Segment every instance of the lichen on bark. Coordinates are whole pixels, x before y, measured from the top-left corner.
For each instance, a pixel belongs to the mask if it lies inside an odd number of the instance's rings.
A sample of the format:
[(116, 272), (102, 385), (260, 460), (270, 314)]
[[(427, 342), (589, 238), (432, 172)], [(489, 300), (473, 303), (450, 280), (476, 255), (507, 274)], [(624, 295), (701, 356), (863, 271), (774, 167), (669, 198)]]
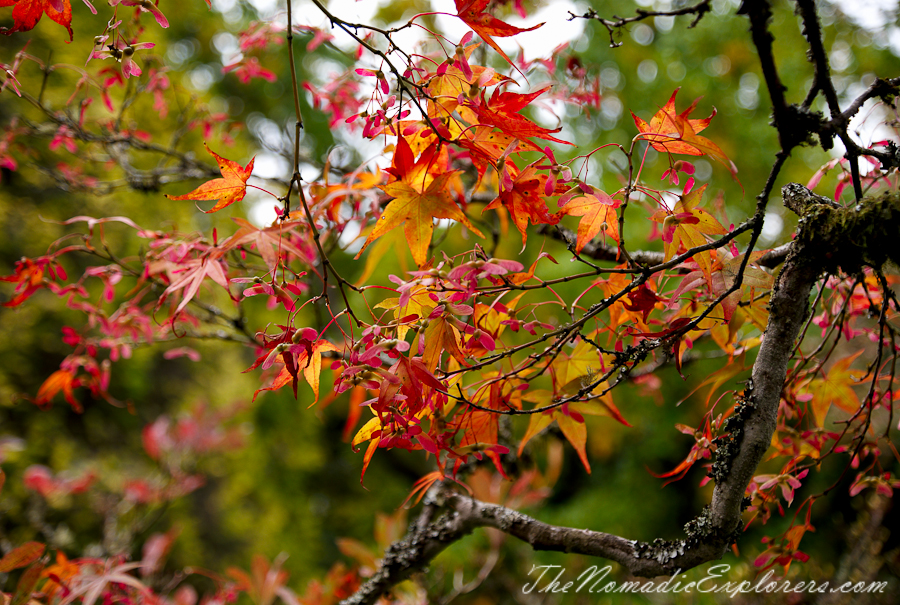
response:
[(900, 195), (896, 192), (887, 192), (877, 196), (866, 197), (851, 205), (843, 206), (808, 191), (804, 194), (799, 185), (791, 184), (785, 188), (785, 204), (800, 216), (796, 246), (805, 251), (806, 258), (815, 259), (823, 271), (833, 274), (840, 270), (847, 274), (856, 274), (865, 266), (879, 268), (888, 261), (900, 266), (900, 243), (897, 238), (900, 233)]

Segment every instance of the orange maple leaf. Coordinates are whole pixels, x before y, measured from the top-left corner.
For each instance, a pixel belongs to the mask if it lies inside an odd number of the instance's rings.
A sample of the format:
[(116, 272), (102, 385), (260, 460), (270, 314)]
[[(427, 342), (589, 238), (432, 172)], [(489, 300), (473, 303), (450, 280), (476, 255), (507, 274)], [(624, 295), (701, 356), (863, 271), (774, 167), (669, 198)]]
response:
[(73, 31), (71, 27), (72, 14), (70, 0), (0, 0), (0, 7), (15, 6), (12, 13), (13, 23), (13, 28), (0, 28), (0, 33), (8, 34), (32, 30), (40, 20), (45, 13), (50, 19), (66, 28), (69, 34), (70, 42), (73, 37)]
[[(472, 64), (470, 68), (472, 73), (470, 77), (454, 66), (450, 66), (443, 74), (433, 76), (428, 85), (429, 96), (428, 113), (430, 118), (442, 118), (457, 112), (464, 121), (474, 123), (474, 115), (471, 108), (466, 104), (459, 104), (460, 95), (468, 95), (474, 85), (481, 89), (489, 87), (511, 79), (488, 68)], [(474, 44), (465, 48), (465, 54), (468, 58), (478, 44)], [(415, 123), (410, 120), (404, 122)]]
[(414, 260), (420, 266), (426, 264), (428, 248), (432, 237), (435, 218), (455, 220), (461, 222), (480, 237), (485, 237), (468, 219), (451, 196), (447, 182), (459, 171), (447, 171), (433, 178), (426, 171), (434, 155), (426, 150), (417, 162), (412, 165), (412, 153), (406, 140), (401, 137), (396, 148), (394, 173), (399, 179), (380, 188), (395, 199), (390, 202), (355, 258), (359, 257), (371, 242), (400, 225), (404, 225), (404, 232)]
[(422, 359), (427, 369), (433, 373), (440, 360), (441, 353), (445, 351), (462, 365), (467, 366), (466, 359), (459, 346), (459, 332), (442, 316), (431, 320), (425, 331), (425, 349)]
[(497, 162), (503, 155), (506, 150), (510, 150), (507, 155), (523, 152), (536, 147), (531, 141), (519, 141), (515, 137), (483, 124), (479, 124), (461, 133), (456, 142), (460, 147), (469, 151), (470, 157), (476, 169), (478, 177), (475, 186), (475, 190), (479, 187), (487, 168), (496, 166)]
[(591, 469), (586, 453), (587, 428), (583, 418), (576, 414), (569, 414), (567, 408), (570, 406), (562, 406), (559, 410), (554, 410), (553, 414), (554, 418), (563, 434), (577, 452), (587, 472), (590, 473)]
[[(587, 429), (584, 415), (607, 416), (626, 426), (631, 426), (615, 405), (611, 393), (607, 392), (589, 400), (572, 401), (546, 411), (531, 414), (529, 425), (519, 445), (519, 454), (523, 452), (526, 443), (555, 421), (566, 438), (577, 452), (586, 469), (590, 474), (590, 467), (586, 452)], [(539, 407), (546, 407), (562, 396), (568, 396), (591, 383), (606, 364), (612, 364), (613, 356), (604, 356), (590, 340), (582, 339), (569, 354), (561, 354), (552, 363), (551, 372), (559, 383), (557, 391), (541, 390), (531, 390), (524, 393), (521, 397)], [(602, 382), (594, 387), (594, 393), (608, 389), (608, 382)], [(599, 336), (599, 331), (592, 336)]]
[(602, 231), (619, 242), (618, 219), (615, 209), (619, 206), (619, 202), (613, 199), (606, 193), (595, 189), (595, 194), (588, 196), (582, 196), (570, 200), (562, 210), (562, 214), (582, 217), (578, 225), (575, 252), (580, 253), (586, 244)]
[[(525, 444), (555, 421), (563, 434), (576, 451), (587, 472), (591, 472), (590, 466), (586, 451), (587, 431), (584, 415), (607, 415), (627, 426), (631, 426), (621, 415), (611, 400), (607, 403), (602, 401), (599, 407), (595, 401), (577, 401), (565, 404), (555, 409), (531, 415), (529, 425), (519, 447), (519, 455), (524, 450)], [(551, 392), (547, 391), (536, 391), (530, 394), (532, 399), (539, 401), (544, 405), (549, 404)]]
[(68, 584), (81, 570), (81, 566), (76, 562), (70, 561), (63, 552), (57, 550), (56, 557), (56, 563), (47, 567), (42, 573), (42, 577), (47, 578), (43, 591), (51, 600), (57, 592), (65, 592)]
[[(707, 186), (703, 186), (681, 197), (672, 211), (660, 210), (650, 217), (653, 221), (663, 223), (664, 259), (666, 263), (682, 249), (687, 250), (707, 244), (709, 240), (704, 236), (723, 235), (728, 232), (712, 215), (697, 206)], [(711, 282), (711, 275), (713, 264), (713, 250), (696, 253), (693, 258), (702, 270), (707, 282)]]
[(254, 244), (258, 253), (271, 271), (283, 260), (287, 260), (289, 254), (301, 259), (306, 259), (306, 255), (294, 244), (288, 238), (296, 222), (278, 222), (267, 228), (258, 228), (248, 221), (238, 217), (231, 218), (240, 227), (232, 236), (220, 243), (213, 255), (214, 258), (219, 258), (229, 251), (247, 244)]
[(169, 200), (219, 200), (212, 209), (204, 212), (209, 213), (215, 212), (243, 199), (246, 193), (246, 183), (252, 172), (255, 158), (251, 159), (247, 166), (242, 168), (237, 162), (223, 158), (214, 152), (204, 143), (209, 153), (216, 158), (218, 166), (223, 178), (211, 180), (192, 191), (186, 194), (177, 196), (165, 195)]
[[(499, 194), (484, 210), (495, 209), (502, 204), (509, 212), (522, 236), (523, 251), (527, 240), (526, 230), (529, 220), (534, 224), (557, 224), (560, 216), (550, 214), (543, 199), (544, 187), (547, 176), (537, 172), (535, 165), (531, 164), (521, 171), (514, 180), (512, 188), (503, 190)], [(511, 176), (515, 176), (517, 169), (511, 161), (507, 160), (504, 168), (509, 171)]]
[(545, 24), (541, 23), (530, 28), (519, 28), (508, 24), (484, 12), (490, 0), (456, 0), (455, 4), (458, 12), (457, 16), (476, 32), (485, 42), (493, 48), (511, 65), (521, 72), (491, 37), (509, 37), (524, 32), (534, 30)]
[(632, 112), (632, 116), (641, 136), (650, 142), (651, 146), (658, 151), (666, 153), (699, 156), (708, 155), (726, 166), (736, 181), (737, 168), (719, 147), (710, 140), (697, 134), (708, 126), (711, 120), (716, 114), (715, 108), (710, 116), (704, 119), (688, 119), (701, 97), (699, 97), (685, 110), (679, 114), (675, 111), (675, 97), (681, 88), (677, 88), (673, 93), (665, 106), (654, 115), (649, 124)]
[[(498, 471), (507, 478), (498, 454), (508, 449), (498, 443), (499, 420), (500, 416), (494, 412), (482, 409), (471, 409), (453, 419), (451, 423), (453, 431), (459, 431), (460, 441), (454, 452), (463, 456), (475, 453), (479, 456), (483, 454), (493, 461)], [(480, 402), (484, 407), (494, 410), (520, 409), (519, 392), (510, 382), (503, 384), (494, 382), (484, 391)]]
[(64, 393), (64, 398), (72, 407), (76, 412), (81, 413), (83, 409), (80, 403), (75, 399), (74, 392), (74, 388), (82, 385), (73, 373), (68, 370), (60, 369), (51, 374), (42, 384), (39, 388), (36, 396), (32, 401), (39, 407), (44, 409), (49, 407), (54, 397), (60, 392)]

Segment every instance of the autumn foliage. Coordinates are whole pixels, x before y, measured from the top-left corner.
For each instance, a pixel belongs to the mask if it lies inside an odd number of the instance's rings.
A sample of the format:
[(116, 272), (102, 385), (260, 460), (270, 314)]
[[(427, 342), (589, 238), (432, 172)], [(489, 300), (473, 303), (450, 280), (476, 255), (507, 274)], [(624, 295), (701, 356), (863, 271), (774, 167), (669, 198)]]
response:
[[(791, 148), (775, 113), (783, 148), (766, 184), (738, 179), (741, 157), (717, 136), (717, 113), (693, 118), (701, 99), (683, 100), (677, 88), (655, 102), (655, 114), (633, 115), (626, 138), (588, 149), (570, 128), (544, 126), (533, 109), (569, 106), (587, 115), (600, 104), (599, 87), (574, 59), (561, 55), (569, 88), (539, 82), (557, 76), (553, 59), (527, 61), (504, 50), (497, 41), (542, 28), (511, 26), (488, 0), (456, 0), (454, 17), (469, 29), (458, 41), (434, 30), (423, 13), (390, 30), (345, 21), (317, 1), (302, 6), (323, 12), (334, 30), (256, 23), (240, 34), (241, 57), (222, 72), (245, 83), (281, 80), (292, 91), (291, 170), (272, 179), (254, 175), (256, 157), (230, 149), (237, 130), (224, 127), (228, 117), (209, 111), (184, 122), (171, 142), (125, 126), (121, 116), (137, 98), (147, 98), (161, 118), (171, 110), (169, 78), (160, 60), (138, 60), (179, 9), (148, 0), (123, 0), (74, 10), (109, 13), (108, 24), (92, 39), (73, 38), (73, 9), (68, 0), (0, 0), (8, 34), (23, 42), (46, 14), (87, 58), (67, 99), (45, 98), (40, 82), (18, 76), (39, 59), (24, 49), (1, 65), (5, 107), (37, 107), (53, 127), (49, 150), (104, 150), (102, 168), (74, 158), (61, 169), (69, 189), (98, 194), (117, 169), (132, 189), (150, 191), (156, 213), (193, 200), (199, 213), (232, 213), (229, 227), (186, 233), (165, 222), (142, 224), (127, 216), (77, 216), (57, 221), (68, 233), (37, 256), (24, 256), (3, 274), (4, 322), (40, 299), (72, 310), (61, 337), (68, 353), (17, 405), (89, 407), (142, 405), (118, 391), (117, 366), (137, 349), (159, 347), (168, 359), (199, 359), (193, 341), (214, 340), (247, 348), (257, 387), (242, 397), (249, 407), (280, 390), (305, 406), (339, 407), (362, 483), (373, 460), (391, 450), (414, 452), (432, 469), (410, 487), (408, 506), (449, 506), (462, 494), (511, 508), (533, 506), (551, 493), (566, 456), (591, 473), (594, 420), (632, 429), (637, 423), (625, 387), (675, 405), (656, 373), (673, 366), (669, 379), (685, 380), (692, 362), (714, 370), (691, 383), (703, 412), (672, 430), (693, 440), (674, 467), (646, 461), (661, 485), (689, 477), (720, 483), (754, 398), (751, 371), (767, 334), (776, 279), (791, 240), (786, 231), (780, 247), (759, 245), (772, 187)], [(741, 527), (715, 539), (735, 543), (744, 527), (787, 514), (787, 530), (768, 536), (754, 566), (787, 574), (792, 563), (809, 560), (801, 548), (816, 502), (832, 489), (794, 499), (825, 459), (840, 456), (853, 479), (849, 497), (866, 491), (892, 497), (898, 454), (892, 441), (897, 393), (897, 272), (871, 263), (819, 278), (783, 380), (764, 466), (745, 484)], [(200, 598), (189, 584), (155, 582), (178, 531), (147, 538), (138, 561), (121, 552), (102, 557), (74, 556), (36, 540), (11, 546), (0, 560), (0, 573), (17, 572), (17, 585), (5, 587), (14, 603), (168, 602), (191, 605)], [(242, 436), (222, 426), (238, 411), (200, 406), (178, 420), (163, 415), (143, 429), (142, 442), (158, 480), (130, 476), (106, 497), (137, 507), (162, 506), (197, 491), (206, 480), (189, 459), (239, 447)], [(353, 563), (337, 565), (301, 597), (289, 588), (282, 561), (256, 556), (248, 568), (210, 575), (213, 587), (202, 602), (232, 602), (240, 593), (257, 603), (337, 603), (373, 583), (383, 552), (404, 539), (403, 513), (379, 518), (378, 552), (345, 537), (338, 547)], [(887, 140), (848, 151), (846, 175), (823, 207), (853, 207), (865, 193), (897, 192), (896, 144)], [(309, 121), (326, 121), (377, 146), (381, 161), (343, 170), (301, 161), (301, 132)], [(301, 34), (311, 57), (338, 34), (353, 41), (352, 66), (322, 87), (298, 79), (294, 61)], [(96, 474), (68, 475), (36, 464), (22, 477), (26, 488), (46, 500), (95, 490)], [(9, 173), (25, 170), (37, 125), (4, 117), (0, 164)], [(753, 214), (738, 217), (716, 184), (734, 182), (761, 200)], [(250, 190), (276, 209), (264, 225), (241, 216)], [(426, 590), (401, 584), (380, 598), (385, 602), (427, 602)], [(392, 37), (410, 27), (428, 38), (415, 52), (395, 46)], [(274, 55), (291, 59), (287, 79), (262, 66)], [(131, 165), (137, 151), (163, 158), (155, 169)], [(614, 178), (603, 178), (596, 167), (613, 156), (622, 162)], [(712, 175), (701, 183), (694, 163), (711, 159)], [(869, 96), (890, 100), (896, 80)], [(824, 173), (810, 172), (807, 184), (814, 189)], [(867, 157), (868, 173), (848, 166)], [(206, 147), (185, 144), (188, 131)]]

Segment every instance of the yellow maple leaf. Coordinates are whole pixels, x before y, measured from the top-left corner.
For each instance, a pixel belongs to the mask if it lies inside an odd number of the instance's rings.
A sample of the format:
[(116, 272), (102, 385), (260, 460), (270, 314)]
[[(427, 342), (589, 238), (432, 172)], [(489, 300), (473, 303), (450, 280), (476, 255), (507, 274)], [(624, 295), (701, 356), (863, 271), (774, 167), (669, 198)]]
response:
[(466, 225), (472, 232), (484, 238), (482, 233), (474, 227), (450, 195), (449, 181), (456, 171), (445, 172), (432, 179), (426, 170), (432, 155), (425, 151), (416, 163), (412, 163), (412, 153), (406, 140), (400, 136), (395, 154), (393, 171), (399, 179), (381, 187), (389, 195), (394, 198), (388, 205), (356, 257), (357, 259), (371, 242), (388, 232), (402, 225), (415, 262), (420, 266), (426, 263), (428, 250), (434, 228), (434, 219), (453, 219)]

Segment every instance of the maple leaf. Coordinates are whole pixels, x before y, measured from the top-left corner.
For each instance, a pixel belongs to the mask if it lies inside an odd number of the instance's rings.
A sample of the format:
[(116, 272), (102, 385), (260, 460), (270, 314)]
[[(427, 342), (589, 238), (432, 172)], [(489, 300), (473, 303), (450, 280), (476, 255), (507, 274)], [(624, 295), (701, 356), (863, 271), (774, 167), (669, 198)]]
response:
[(714, 439), (712, 433), (709, 413), (704, 417), (704, 421), (697, 429), (681, 424), (676, 424), (675, 427), (678, 431), (695, 439), (695, 443), (686, 458), (670, 471), (658, 474), (647, 467), (648, 472), (655, 477), (669, 479), (663, 483), (663, 488), (670, 483), (681, 480), (697, 461), (704, 459), (709, 459), (712, 455)]
[[(659, 209), (650, 219), (663, 224), (663, 236), (666, 263), (683, 247), (685, 251), (692, 248), (704, 245), (709, 242), (704, 235), (723, 235), (728, 232), (710, 213), (695, 207), (707, 186), (703, 186), (681, 197), (671, 212)], [(710, 282), (713, 262), (713, 252), (708, 250), (694, 254), (693, 259), (697, 262), (708, 282)]]
[(25, 258), (16, 262), (15, 273), (7, 276), (0, 276), (0, 281), (4, 281), (17, 284), (15, 289), (16, 295), (11, 299), (2, 305), (6, 307), (14, 307), (19, 305), (44, 286), (44, 273), (47, 263), (30, 259)]
[(698, 156), (709, 155), (727, 167), (736, 181), (737, 168), (718, 146), (710, 140), (697, 134), (708, 126), (711, 120), (716, 114), (716, 110), (706, 119), (689, 119), (688, 116), (692, 113), (700, 99), (699, 97), (685, 110), (679, 114), (675, 111), (675, 98), (680, 89), (677, 87), (668, 101), (653, 117), (649, 124), (631, 112), (635, 124), (643, 137), (650, 142), (651, 146), (658, 151), (666, 153)]
[(62, 551), (57, 551), (56, 556), (56, 563), (47, 567), (42, 574), (47, 580), (42, 589), (49, 599), (52, 599), (55, 594), (60, 591), (65, 592), (64, 586), (68, 586), (72, 579), (76, 577), (81, 570), (80, 565), (74, 561), (70, 561)]
[(562, 210), (562, 214), (582, 217), (578, 225), (575, 252), (580, 253), (586, 244), (601, 232), (619, 242), (618, 219), (615, 209), (621, 204), (602, 191), (595, 189), (595, 194), (588, 196), (582, 196), (570, 200)]
[(853, 387), (857, 384), (857, 380), (863, 375), (863, 371), (849, 369), (853, 361), (864, 351), (860, 351), (836, 362), (831, 367), (821, 378), (815, 378), (808, 383), (803, 390), (811, 396), (810, 406), (817, 426), (822, 427), (829, 409), (834, 405), (851, 414), (857, 412), (860, 406), (860, 401)]
[(641, 313), (643, 323), (646, 323), (649, 315), (655, 308), (656, 303), (661, 302), (667, 302), (667, 299), (662, 298), (653, 290), (643, 283), (641, 286), (628, 293), (627, 297), (629, 302), (623, 302), (623, 306), (628, 310), (637, 313)]
[[(499, 473), (508, 479), (498, 454), (509, 452), (507, 448), (498, 443), (499, 415), (491, 411), (474, 409), (466, 412), (455, 418), (451, 424), (451, 431), (460, 431), (461, 436), (458, 448), (453, 451), (462, 455), (457, 459), (458, 463), (471, 453), (478, 458), (483, 454), (491, 459)], [(493, 382), (488, 389), (481, 391), (481, 395), (475, 398), (482, 406), (495, 410), (521, 409), (519, 391), (513, 381)]]
[(383, 384), (380, 390), (377, 404), (373, 404), (373, 409), (380, 412), (392, 405), (393, 399), (398, 393), (404, 397), (404, 407), (413, 415), (420, 413), (425, 405), (424, 395), (427, 387), (439, 391), (445, 391), (446, 387), (432, 374), (418, 358), (411, 358), (400, 356), (397, 363), (391, 368), (390, 373), (401, 379), (388, 385)]
[[(602, 356), (593, 343), (582, 338), (569, 355), (557, 357), (553, 365), (561, 386), (561, 392), (566, 394), (576, 392), (588, 384), (592, 383), (603, 372), (614, 363), (614, 359), (611, 355)], [(597, 399), (586, 401), (576, 401), (569, 404), (569, 410), (573, 410), (583, 414), (594, 415), (606, 415), (626, 426), (632, 426), (624, 418), (614, 403), (610, 392), (606, 392)], [(603, 382), (594, 387), (594, 392), (607, 390), (609, 382)], [(594, 336), (599, 336), (599, 330)]]
[(406, 140), (400, 137), (395, 154), (395, 167), (392, 171), (399, 179), (380, 188), (395, 199), (388, 204), (363, 246), (355, 258), (359, 257), (372, 241), (397, 227), (404, 225), (404, 232), (415, 262), (420, 266), (426, 263), (428, 249), (434, 228), (434, 218), (451, 219), (461, 222), (481, 238), (485, 236), (474, 227), (450, 195), (448, 181), (459, 171), (446, 171), (430, 180), (427, 169), (434, 154), (426, 150), (417, 162), (412, 162), (413, 155)]
[(15, 569), (27, 566), (40, 557), (43, 553), (45, 549), (45, 545), (34, 541), (25, 543), (6, 554), (0, 561), (0, 573), (7, 573)]
[[(588, 473), (592, 472), (586, 453), (587, 429), (583, 415), (608, 415), (627, 426), (631, 426), (621, 415), (610, 399), (608, 404), (601, 400), (602, 406), (598, 406), (596, 401), (578, 401), (565, 404), (557, 408), (540, 413), (531, 414), (530, 421), (525, 434), (520, 442), (518, 451), (521, 456), (526, 444), (534, 437), (555, 421), (563, 434), (577, 452)], [(538, 390), (527, 393), (524, 398), (535, 403), (542, 408), (552, 402), (552, 392), (544, 390)]]
[(142, 566), (143, 562), (132, 562), (115, 565), (111, 559), (106, 561), (92, 561), (83, 567), (81, 573), (68, 586), (69, 590), (66, 594), (66, 602), (73, 602), (79, 600), (85, 605), (94, 605), (111, 585), (127, 585), (139, 591), (145, 600), (151, 592), (149, 588), (129, 573)]
[(66, 28), (69, 34), (69, 41), (73, 40), (73, 31), (71, 27), (72, 14), (70, 0), (0, 0), (0, 7), (14, 6), (12, 14), (13, 22), (13, 28), (0, 28), (0, 33), (8, 34), (32, 30), (40, 20), (45, 13), (50, 19)]
[[(526, 230), (529, 220), (534, 224), (557, 224), (560, 216), (550, 214), (542, 198), (547, 175), (538, 173), (534, 163), (520, 172), (516, 177), (511, 188), (501, 189), (499, 196), (492, 201), (484, 210), (495, 209), (502, 205), (508, 210), (522, 236), (523, 251), (527, 240)], [(504, 167), (514, 175), (518, 169), (511, 161), (507, 160)]]
[(544, 258), (548, 258), (555, 264), (559, 263), (549, 253), (543, 252), (540, 253), (527, 272), (514, 273), (507, 276), (507, 278), (512, 284), (520, 285), (525, 283), (534, 277), (538, 262)]
[[(513, 81), (509, 78), (496, 72), (492, 69), (476, 65), (471, 65), (471, 75), (467, 75), (455, 66), (450, 66), (442, 74), (440, 68), (428, 84), (429, 97), (428, 114), (429, 118), (439, 118), (450, 115), (457, 110), (461, 118), (470, 123), (475, 122), (475, 115), (468, 104), (460, 104), (460, 97), (468, 96), (473, 89), (477, 90), (492, 86), (504, 81)], [(477, 45), (471, 45), (464, 51), (467, 58)]]
[[(583, 415), (576, 411), (573, 406), (582, 404), (587, 402), (577, 402), (573, 404), (565, 404), (557, 408), (540, 413), (531, 415), (529, 425), (519, 445), (518, 451), (520, 456), (531, 438), (537, 435), (555, 421), (566, 438), (577, 452), (588, 473), (591, 471), (586, 452), (587, 431)], [(552, 392), (544, 390), (537, 390), (528, 393), (524, 398), (535, 403), (542, 408), (552, 402)]]
[[(313, 344), (309, 359), (304, 368), (304, 376), (314, 393), (314, 399), (313, 404), (317, 402), (319, 395), (321, 364), (322, 354), (326, 352), (336, 352), (340, 350), (337, 346), (324, 340), (320, 340)], [(302, 363), (300, 359), (297, 364)]]
[(228, 280), (222, 265), (220, 261), (206, 258), (193, 259), (184, 263), (182, 269), (178, 269), (183, 273), (163, 292), (157, 304), (157, 308), (161, 307), (167, 296), (179, 290), (183, 290), (182, 299), (172, 316), (173, 320), (196, 295), (203, 281), (208, 277), (227, 290), (228, 286)]
[(459, 147), (468, 150), (471, 159), (478, 173), (475, 189), (479, 187), (487, 168), (496, 166), (497, 162), (509, 148), (507, 155), (529, 150), (533, 150), (536, 146), (529, 141), (520, 141), (513, 136), (504, 133), (485, 125), (476, 125), (476, 127), (464, 130), (456, 142)]
[[(742, 275), (742, 279), (740, 288), (724, 299), (721, 303), (725, 321), (730, 321), (736, 310), (746, 290), (751, 294), (751, 302), (757, 293), (757, 289), (762, 291), (771, 290), (774, 284), (774, 276), (759, 268), (747, 264)], [(713, 271), (712, 280), (709, 285), (714, 295), (719, 296), (732, 286), (735, 282), (745, 255), (738, 255), (721, 263), (721, 271)], [(756, 251), (751, 254), (750, 261), (753, 262), (763, 255), (765, 251)], [(723, 255), (730, 256), (728, 252), (723, 250)]]
[[(590, 474), (590, 467), (586, 452), (587, 431), (584, 416), (589, 415), (610, 417), (626, 426), (631, 426), (614, 404), (610, 391), (598, 397), (584, 401), (571, 401), (553, 409), (531, 415), (529, 425), (519, 445), (520, 455), (529, 440), (555, 421), (566, 438), (577, 452), (586, 469)], [(540, 408), (552, 404), (559, 396), (576, 392), (594, 382), (604, 369), (614, 363), (614, 356), (603, 355), (589, 339), (581, 339), (569, 355), (559, 355), (550, 366), (560, 386), (556, 393), (548, 390), (534, 390), (526, 392), (522, 398), (533, 403)], [(593, 388), (594, 393), (608, 389), (608, 382), (602, 382)], [(599, 336), (599, 331), (592, 336)]]
[(80, 403), (75, 399), (73, 389), (81, 385), (79, 381), (71, 371), (61, 369), (56, 371), (48, 377), (40, 387), (33, 402), (41, 408), (48, 408), (52, 400), (59, 392), (63, 392), (65, 398), (75, 411), (81, 413), (83, 409)]
[(317, 339), (317, 331), (308, 328), (290, 333), (286, 332), (266, 345), (272, 350), (260, 356), (257, 360), (247, 371), (252, 370), (262, 364), (263, 369), (267, 369), (280, 356), (285, 365), (269, 385), (255, 391), (253, 401), (262, 391), (276, 391), (290, 382), (296, 399), (300, 370), (315, 395), (311, 407), (318, 401), (320, 382), (322, 353), (339, 351), (338, 347), (328, 341)]
[(257, 251), (270, 269), (274, 269), (281, 262), (287, 262), (289, 254), (306, 261), (309, 257), (286, 237), (292, 232), (292, 227), (299, 224), (279, 221), (275, 224), (267, 228), (258, 228), (246, 220), (238, 217), (231, 219), (240, 227), (235, 233), (220, 244), (214, 254), (214, 258), (219, 258), (229, 251), (245, 244), (255, 244)]
[(541, 23), (530, 28), (519, 28), (508, 24), (484, 12), (490, 0), (456, 0), (457, 16), (476, 32), (485, 42), (493, 48), (511, 65), (521, 72), (491, 37), (509, 37), (523, 32), (531, 31), (540, 27), (545, 23)]
[(209, 153), (216, 158), (218, 166), (223, 178), (209, 181), (189, 193), (175, 196), (166, 194), (166, 197), (171, 200), (218, 200), (214, 207), (204, 212), (209, 213), (215, 212), (243, 199), (246, 193), (246, 182), (252, 173), (255, 157), (243, 168), (236, 162), (223, 158), (214, 152), (204, 143)]
[[(33, 602), (31, 595), (35, 591), (38, 581), (40, 580), (44, 565), (41, 561), (36, 561), (23, 572), (17, 583), (15, 593), (9, 598), (4, 598), (5, 602), (11, 605), (20, 605)], [(92, 602), (87, 605), (93, 605)]]
[(541, 127), (518, 113), (550, 88), (549, 85), (525, 95), (511, 92), (500, 92), (499, 88), (494, 90), (489, 100), (485, 100), (482, 92), (482, 102), (473, 109), (482, 124), (493, 125), (509, 136), (525, 142), (528, 147), (536, 151), (543, 151), (541, 147), (527, 139), (533, 137), (570, 145), (574, 144), (552, 136), (552, 133), (560, 132), (561, 128), (557, 128), (552, 130)]
[[(641, 298), (630, 297), (631, 304), (623, 298), (618, 299), (609, 309), (609, 324), (613, 327), (617, 327), (632, 321), (641, 329), (648, 329), (644, 321), (644, 314), (641, 308), (635, 308), (634, 303)], [(630, 280), (627, 275), (620, 273), (615, 273), (604, 279), (598, 279), (594, 285), (601, 290), (605, 299), (616, 295), (629, 285)], [(655, 283), (651, 280), (645, 284), (655, 292), (657, 288)], [(626, 268), (628, 265), (620, 265), (615, 268)]]
[[(427, 474), (416, 481), (413, 488), (407, 498), (401, 505), (401, 509), (407, 506), (410, 500), (415, 496), (412, 506), (416, 506), (436, 482), (444, 480), (446, 477), (442, 471), (438, 470)], [(373, 562), (368, 564), (374, 568), (378, 564), (374, 554), (367, 550), (365, 553), (367, 559), (369, 559)], [(342, 549), (343, 554), (350, 554)], [(361, 564), (365, 561), (360, 560)]]
[(590, 466), (586, 453), (587, 428), (585, 423), (583, 417), (573, 415), (567, 412), (568, 405), (564, 405), (558, 410), (554, 410), (553, 416), (563, 434), (577, 452), (588, 473), (591, 472)]
[[(417, 286), (408, 291), (410, 296), (402, 298), (388, 298), (377, 304), (374, 308), (387, 309), (392, 309), (394, 318), (399, 319), (411, 316), (428, 317), (435, 306), (435, 301), (431, 298), (430, 293), (428, 288), (423, 286)], [(397, 329), (397, 339), (404, 340), (409, 329), (408, 325), (401, 322)]]
[(442, 352), (447, 352), (464, 366), (468, 365), (462, 352), (459, 347), (459, 335), (457, 330), (442, 316), (430, 321), (425, 331), (425, 349), (422, 358), (427, 369), (433, 373), (439, 362)]
[(246, 591), (252, 602), (262, 604), (269, 604), (274, 602), (277, 595), (286, 603), (296, 602), (296, 598), (285, 598), (288, 594), (285, 585), (289, 577), (289, 573), (281, 568), (286, 556), (276, 557), (270, 566), (264, 555), (254, 554), (249, 574), (239, 568), (231, 567), (226, 570), (226, 574), (236, 581), (236, 586), (238, 590)]

